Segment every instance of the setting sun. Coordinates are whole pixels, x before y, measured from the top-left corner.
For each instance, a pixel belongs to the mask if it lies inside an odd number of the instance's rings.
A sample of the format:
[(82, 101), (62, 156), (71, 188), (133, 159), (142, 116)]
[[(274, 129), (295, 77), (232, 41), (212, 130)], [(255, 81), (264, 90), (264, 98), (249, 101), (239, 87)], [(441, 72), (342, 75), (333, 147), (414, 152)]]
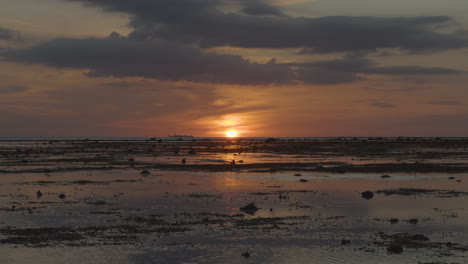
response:
[(227, 132), (226, 130), (226, 136), (228, 137), (232, 137), (230, 138), (235, 137), (239, 136), (238, 135), (238, 132), (235, 130), (228, 130)]

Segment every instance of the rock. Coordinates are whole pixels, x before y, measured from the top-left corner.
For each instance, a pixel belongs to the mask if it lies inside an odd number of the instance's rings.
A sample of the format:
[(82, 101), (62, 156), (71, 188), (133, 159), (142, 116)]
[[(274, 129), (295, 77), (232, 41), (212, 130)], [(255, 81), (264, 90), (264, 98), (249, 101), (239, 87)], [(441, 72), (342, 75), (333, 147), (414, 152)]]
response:
[(252, 214), (251, 215), (255, 214), (255, 212), (259, 209), (254, 203), (250, 203), (250, 204), (244, 206), (240, 208), (240, 210), (248, 214)]
[(450, 180), (454, 180), (456, 178), (452, 176), (447, 178)]
[(142, 175), (148, 175), (151, 173), (147, 170), (144, 170), (139, 173)]
[(395, 224), (399, 222), (400, 221), (396, 218), (392, 218), (389, 220), (391, 224)]
[(249, 252), (245, 252), (241, 254), (242, 257), (249, 258), (251, 254)]
[(131, 158), (127, 161), (132, 162), (136, 161), (133, 159), (135, 158)]
[(418, 222), (419, 222), (417, 218), (413, 218), (415, 219), (410, 219), (406, 221), (409, 223), (414, 224), (418, 224)]
[(232, 165), (236, 165), (236, 161), (234, 160), (233, 160), (229, 163)]
[(341, 245), (350, 245), (351, 241), (346, 239), (345, 240), (341, 240)]
[(184, 159), (186, 158), (182, 159), (181, 163), (184, 164), (186, 164), (186, 159)]
[(189, 155), (196, 155), (197, 154), (195, 149), (190, 149), (188, 152)]
[(460, 183), (461, 183), (461, 180), (455, 180)]
[(308, 180), (304, 179), (300, 179), (299, 182), (306, 183), (304, 182), (308, 182)]
[(389, 175), (382, 175), (381, 178), (391, 178), (391, 176)]
[(401, 254), (403, 251), (403, 247), (399, 245), (395, 244), (393, 244), (387, 247), (387, 253), (397, 254)]
[(65, 199), (66, 197), (66, 195), (62, 194), (60, 194), (59, 197), (61, 199)]
[(421, 234), (415, 234), (411, 236), (412, 241), (413, 240), (422, 241), (428, 241), (431, 239), (426, 236)]
[(303, 176), (300, 174), (295, 174), (294, 176), (299, 177)]
[(365, 191), (361, 193), (362, 197), (362, 198), (367, 199), (368, 199), (368, 200), (373, 198), (374, 196), (373, 192), (369, 191)]
[(37, 198), (40, 199), (43, 195), (41, 191), (37, 191)]

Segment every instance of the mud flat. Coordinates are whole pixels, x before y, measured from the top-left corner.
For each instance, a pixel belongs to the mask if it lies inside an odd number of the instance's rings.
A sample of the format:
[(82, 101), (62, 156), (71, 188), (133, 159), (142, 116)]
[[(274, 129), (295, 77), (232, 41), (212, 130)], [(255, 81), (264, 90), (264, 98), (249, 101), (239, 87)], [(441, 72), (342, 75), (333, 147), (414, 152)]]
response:
[(468, 263), (468, 139), (396, 139), (257, 139), (234, 141), (219, 140), (161, 141), (153, 140), (131, 141), (102, 141), (86, 140), (64, 141), (0, 141), (0, 263)]

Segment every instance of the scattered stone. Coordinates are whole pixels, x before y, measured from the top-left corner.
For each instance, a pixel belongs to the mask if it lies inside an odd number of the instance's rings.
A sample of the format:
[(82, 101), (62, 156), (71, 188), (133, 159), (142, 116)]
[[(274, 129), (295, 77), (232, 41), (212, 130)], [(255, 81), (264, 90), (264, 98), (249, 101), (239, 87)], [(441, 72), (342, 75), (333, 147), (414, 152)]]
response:
[(389, 175), (383, 175), (380, 177), (384, 179), (385, 178), (391, 178), (391, 176)]
[(304, 179), (300, 179), (299, 182), (306, 183), (304, 182), (308, 182), (308, 180)]
[(416, 218), (412, 219), (407, 220), (408, 223), (414, 224), (418, 224), (419, 220)]
[(229, 163), (232, 165), (236, 165), (236, 161), (234, 160), (233, 160)]
[(184, 164), (186, 164), (186, 159), (184, 159), (186, 158), (182, 159), (181, 163)]
[(452, 176), (447, 178), (450, 180), (454, 180), (456, 178)]
[(461, 183), (461, 180), (455, 180), (460, 183)]
[(393, 244), (387, 247), (387, 253), (397, 254), (401, 254), (403, 251), (403, 247), (399, 245), (395, 244)]
[(136, 161), (135, 160), (134, 158), (131, 158), (127, 161), (132, 162)]
[(298, 173), (293, 176), (299, 177), (303, 176), (302, 175)]
[(245, 252), (241, 254), (242, 257), (249, 258), (251, 254), (249, 252)]
[(346, 239), (342, 240), (341, 241), (341, 245), (350, 245), (351, 241)]
[(61, 199), (65, 199), (66, 197), (66, 195), (62, 194), (60, 194), (59, 197)]
[(399, 222), (400, 221), (396, 218), (392, 218), (389, 220), (391, 224), (395, 224)]
[(151, 173), (147, 170), (144, 170), (139, 173), (142, 175), (148, 175)]
[(40, 199), (43, 195), (44, 194), (40, 191), (37, 191), (37, 195), (36, 193), (38, 199)]
[(368, 200), (373, 198), (374, 196), (373, 192), (369, 191), (365, 191), (361, 193), (362, 197), (362, 198), (367, 199), (368, 199)]

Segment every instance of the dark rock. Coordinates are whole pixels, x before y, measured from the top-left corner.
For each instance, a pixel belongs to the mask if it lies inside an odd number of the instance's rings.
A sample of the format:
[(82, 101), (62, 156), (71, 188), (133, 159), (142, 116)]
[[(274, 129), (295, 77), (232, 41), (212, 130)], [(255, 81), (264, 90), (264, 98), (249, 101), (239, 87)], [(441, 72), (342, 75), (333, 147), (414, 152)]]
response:
[(374, 196), (373, 192), (369, 191), (365, 191), (361, 193), (362, 197), (362, 198), (367, 199), (368, 199), (368, 200), (373, 198)]
[(418, 224), (418, 222), (419, 222), (417, 218), (413, 218), (415, 219), (410, 219), (406, 221), (409, 223), (414, 224)]
[(387, 251), (388, 253), (397, 254), (401, 254), (403, 251), (403, 247), (399, 245), (395, 244), (393, 244), (387, 247)]
[(135, 158), (131, 158), (127, 161), (132, 162), (136, 161), (133, 159)]
[(450, 180), (454, 180), (456, 178), (452, 176), (447, 178)]
[(346, 239), (345, 240), (341, 240), (341, 245), (350, 245), (351, 241)]
[(391, 176), (389, 175), (382, 175), (381, 178), (391, 178)]
[(236, 161), (234, 160), (233, 160), (229, 163), (232, 165), (236, 165)]
[(148, 175), (151, 173), (147, 170), (144, 170), (139, 173), (142, 175)]
[(242, 257), (249, 258), (251, 254), (249, 252), (245, 252), (241, 254)]
[(251, 203), (247, 205), (240, 208), (240, 210), (248, 214), (252, 214), (251, 215), (255, 214), (255, 213), (259, 208), (253, 203)]
[(462, 181), (460, 180), (455, 180), (460, 183)]
[(300, 179), (299, 182), (303, 182), (304, 183), (309, 181), (305, 179), (304, 179)]
[(399, 222), (400, 221), (396, 218), (392, 218), (389, 220), (391, 224), (395, 224)]
[(66, 197), (66, 195), (62, 194), (60, 194), (59, 197), (61, 199), (65, 199)]
[(299, 177), (303, 176), (300, 174), (295, 174), (294, 176)]
[(186, 164), (186, 159), (184, 159), (186, 158), (182, 159), (181, 163), (184, 164)]
[(37, 198), (40, 199), (43, 195), (41, 191), (37, 191)]

